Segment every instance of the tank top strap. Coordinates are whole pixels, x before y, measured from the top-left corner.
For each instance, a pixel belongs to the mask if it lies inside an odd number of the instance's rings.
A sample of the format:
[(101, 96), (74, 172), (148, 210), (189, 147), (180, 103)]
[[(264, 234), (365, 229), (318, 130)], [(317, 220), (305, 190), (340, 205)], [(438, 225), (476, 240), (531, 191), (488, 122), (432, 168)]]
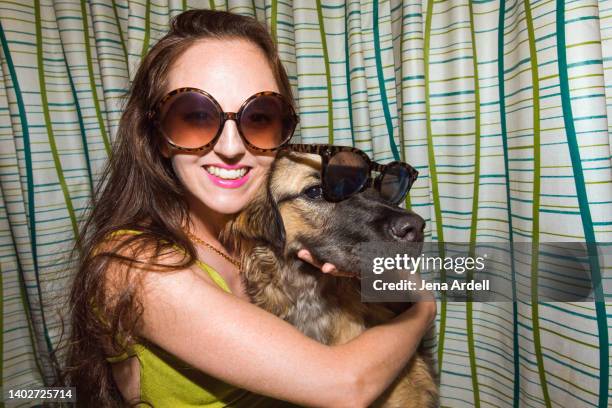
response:
[[(217, 286), (226, 292), (231, 293), (230, 289), (223, 277), (213, 268), (209, 265), (198, 259), (195, 259), (196, 266), (209, 276)], [(127, 347), (124, 353), (114, 356), (108, 356), (104, 358), (110, 363), (115, 363), (123, 361), (131, 357), (138, 355), (138, 343), (133, 347)], [(123, 235), (138, 235), (142, 233), (141, 231), (128, 229), (123, 229), (112, 232), (108, 237), (110, 238)], [(95, 313), (101, 316), (95, 305), (92, 305)], [(176, 245), (173, 246), (178, 250), (184, 252), (184, 249)]]
[[(219, 273), (213, 268), (209, 265), (198, 259), (195, 259), (196, 266), (208, 275), (213, 281), (216, 285), (226, 292), (232, 293), (227, 283)], [(121, 229), (123, 230), (118, 230), (110, 234), (109, 236), (112, 237), (120, 235), (138, 235), (142, 233), (141, 231), (128, 229)], [(173, 246), (178, 250), (184, 252), (184, 249), (176, 245)]]
[(207, 264), (203, 262), (196, 258), (195, 264), (203, 271), (223, 290), (229, 293), (232, 293), (228, 285), (221, 275), (217, 271)]

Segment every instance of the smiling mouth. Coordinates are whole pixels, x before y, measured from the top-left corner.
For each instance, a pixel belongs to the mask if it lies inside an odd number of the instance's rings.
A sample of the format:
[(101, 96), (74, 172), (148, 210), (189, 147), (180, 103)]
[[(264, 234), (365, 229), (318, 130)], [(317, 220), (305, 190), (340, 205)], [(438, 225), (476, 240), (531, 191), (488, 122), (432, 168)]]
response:
[(206, 171), (210, 174), (216, 177), (226, 180), (234, 180), (239, 179), (245, 176), (249, 172), (250, 168), (248, 167), (243, 167), (235, 169), (229, 169), (213, 166), (203, 166)]

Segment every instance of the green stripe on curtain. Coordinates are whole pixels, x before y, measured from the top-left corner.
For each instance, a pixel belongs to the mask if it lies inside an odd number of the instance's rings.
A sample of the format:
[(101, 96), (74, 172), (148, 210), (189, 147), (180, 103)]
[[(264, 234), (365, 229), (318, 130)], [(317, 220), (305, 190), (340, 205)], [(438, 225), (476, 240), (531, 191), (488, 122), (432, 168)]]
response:
[(77, 221), (71, 198), (68, 189), (58, 151), (49, 110), (49, 104), (47, 96), (45, 73), (45, 66), (43, 62), (43, 47), (42, 26), (40, 5), (40, 1), (35, 1), (36, 19), (37, 54), (38, 62), (38, 74), (40, 90), (40, 95), (42, 99), (42, 106), (45, 122), (48, 138), (48, 142), (51, 150), (57, 176), (64, 198), (67, 211), (68, 211), (75, 239), (78, 239), (78, 228)]
[[(272, 0), (271, 5), (271, 16), (270, 20), (271, 32), (272, 39), (278, 44), (277, 22), (278, 14), (278, 4), (277, 0)], [(214, 6), (210, 8), (214, 9)]]
[(144, 37), (142, 45), (142, 49), (140, 53), (141, 59), (146, 53), (148, 51), (150, 39), (151, 21), (151, 2), (146, 0), (145, 4), (144, 25)]
[[(124, 60), (127, 65), (128, 58), (127, 44), (124, 38), (123, 31), (121, 27), (121, 21), (119, 17), (117, 4), (116, 0), (112, 0), (112, 5), (115, 22), (118, 29), (118, 33), (120, 38), (120, 43), (123, 53)], [(186, 10), (186, 0), (183, 0), (183, 9)]]
[(327, 44), (324, 20), (323, 12), (320, 0), (316, 0), (317, 15), (319, 30), (321, 38), (321, 43), (327, 88), (327, 107), (328, 123), (327, 121), (328, 129), (328, 143), (333, 145), (334, 141), (333, 114), (332, 93), (332, 89), (329, 65), (329, 58), (327, 48)]
[[(433, 16), (434, 0), (427, 1), (427, 15), (425, 24), (424, 41), (424, 65), (425, 73), (424, 77), (427, 132), (427, 143), (432, 196), (435, 218), (436, 231), (437, 235), (436, 240), (440, 243), (439, 248), (439, 253), (441, 257), (445, 257), (444, 244), (444, 234), (442, 214), (440, 203), (440, 194), (438, 188), (438, 181), (432, 129), (431, 115), (431, 103), (430, 96), (431, 92), (430, 79), (430, 61), (431, 27)], [(438, 372), (442, 372), (445, 340), (447, 303), (445, 301), (445, 294), (442, 292), (442, 301), (439, 315), (438, 342), (438, 351), (437, 355), (438, 365)], [(442, 268), (440, 280), (446, 282), (445, 272)]]
[[(102, 113), (100, 107), (94, 75), (93, 62), (91, 52), (91, 48), (89, 40), (89, 28), (87, 12), (87, 3), (84, 1), (81, 2), (81, 14), (83, 25), (83, 40), (85, 47), (90, 84), (90, 88), (93, 96), (93, 100), (96, 111), (96, 114), (107, 154), (110, 155), (111, 149), (104, 122), (102, 118)], [(120, 25), (118, 25), (119, 33), (121, 33)], [(126, 54), (126, 60), (127, 58), (127, 52)]]
[[(349, 19), (348, 6), (346, 3), (344, 8), (345, 12), (345, 19), (344, 36), (345, 44), (344, 42), (345, 52), (345, 78), (346, 82), (347, 106), (349, 122), (349, 129), (351, 137), (352, 145), (355, 146), (355, 139), (353, 129), (353, 106), (352, 101), (351, 78), (350, 50), (349, 35)], [(328, 87), (332, 87), (330, 83), (328, 83)], [(332, 104), (328, 102), (328, 106)]]
[(541, 154), (540, 137), (540, 103), (539, 82), (538, 63), (533, 24), (529, 2), (526, 0), (523, 2), (526, 21), (529, 45), (531, 67), (532, 85), (533, 123), (533, 160), (534, 164), (532, 210), (532, 249), (531, 272), (531, 302), (533, 333), (533, 339), (541, 388), (545, 404), (550, 408), (551, 404), (546, 377), (546, 370), (544, 364), (540, 334), (538, 288), (539, 283), (538, 276), (539, 260), (540, 222), (539, 218), (540, 210), (540, 195), (541, 167), (540, 158)]
[[(472, 209), (469, 242), (469, 253), (471, 257), (476, 257), (476, 241), (478, 225), (479, 194), (480, 180), (481, 129), (480, 114), (480, 90), (478, 68), (478, 59), (474, 23), (474, 15), (471, 1), (469, 4), (470, 24), (470, 34), (472, 45), (472, 54), (474, 86), (475, 127), (474, 136), (474, 176), (472, 198)], [(470, 294), (467, 299), (466, 310), (467, 345), (468, 349), (473, 392), (474, 398), (474, 407), (480, 408), (480, 394), (477, 369), (476, 354), (474, 336), (473, 302)], [(466, 278), (469, 281), (474, 279), (473, 272), (471, 269)]]

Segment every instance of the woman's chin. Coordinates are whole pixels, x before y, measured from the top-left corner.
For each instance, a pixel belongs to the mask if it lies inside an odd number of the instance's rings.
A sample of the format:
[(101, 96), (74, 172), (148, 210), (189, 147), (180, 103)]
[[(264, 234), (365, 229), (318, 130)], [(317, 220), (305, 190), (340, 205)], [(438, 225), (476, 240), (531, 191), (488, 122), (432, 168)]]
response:
[(211, 207), (212, 210), (219, 214), (228, 215), (232, 215), (237, 213), (241, 211), (244, 206), (245, 205), (237, 205), (234, 201), (233, 203), (225, 205), (221, 204), (222, 205), (216, 205)]
[(250, 202), (258, 188), (263, 178), (261, 177), (254, 177), (237, 186), (230, 183), (227, 185), (220, 185), (220, 183), (214, 183), (210, 180), (206, 180), (203, 186), (196, 189), (197, 193), (191, 195), (191, 206), (199, 209), (203, 216), (208, 211), (218, 214), (225, 215), (231, 215), (239, 212)]
[(201, 201), (204, 208), (217, 214), (228, 215), (234, 214), (241, 211), (248, 202), (245, 198), (244, 192), (241, 194), (207, 194), (207, 197)]

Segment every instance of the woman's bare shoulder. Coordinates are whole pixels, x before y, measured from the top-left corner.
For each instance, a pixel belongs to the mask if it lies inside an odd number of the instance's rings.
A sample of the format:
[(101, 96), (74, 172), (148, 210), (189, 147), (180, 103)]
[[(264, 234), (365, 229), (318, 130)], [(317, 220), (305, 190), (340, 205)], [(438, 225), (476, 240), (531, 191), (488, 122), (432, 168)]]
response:
[(154, 236), (133, 230), (120, 230), (106, 236), (100, 244), (96, 246), (93, 256), (102, 260), (104, 271), (103, 277), (106, 295), (110, 297), (123, 293), (126, 287), (140, 288), (142, 282), (156, 280), (162, 276), (191, 271), (193, 267), (187, 251), (176, 245)]

